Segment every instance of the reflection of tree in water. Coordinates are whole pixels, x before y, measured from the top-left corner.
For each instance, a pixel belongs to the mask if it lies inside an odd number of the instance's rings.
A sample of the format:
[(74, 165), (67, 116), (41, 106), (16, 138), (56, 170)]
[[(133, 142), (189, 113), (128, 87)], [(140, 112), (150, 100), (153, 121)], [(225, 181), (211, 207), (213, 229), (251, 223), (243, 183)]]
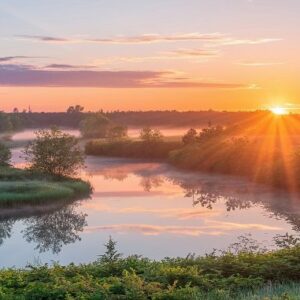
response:
[(96, 173), (104, 175), (110, 178), (119, 179), (125, 179), (128, 175), (133, 174), (141, 178), (140, 184), (145, 191), (151, 191), (152, 188), (157, 188), (165, 182), (169, 182), (174, 185), (179, 186), (183, 189), (186, 197), (191, 198), (194, 206), (200, 205), (211, 210), (219, 202), (225, 205), (227, 211), (248, 209), (254, 205), (260, 205), (269, 213), (271, 217), (285, 220), (293, 226), (294, 230), (300, 231), (300, 201), (298, 195), (298, 199), (291, 199), (287, 192), (278, 193), (278, 191), (268, 188), (253, 184), (243, 180), (233, 179), (231, 181), (230, 177), (180, 171), (166, 165), (157, 163), (151, 164), (144, 162), (134, 163), (127, 160), (119, 161), (115, 164), (113, 160), (106, 164), (104, 169), (98, 169)]
[(0, 244), (1, 246), (6, 238), (10, 238), (11, 236), (12, 229), (15, 222), (14, 220), (0, 220)]
[(24, 221), (27, 227), (22, 231), (27, 242), (33, 242), (37, 244), (36, 248), (41, 252), (45, 252), (50, 250), (54, 253), (59, 253), (64, 245), (70, 244), (80, 240), (78, 233), (82, 231), (85, 226), (87, 226), (86, 219), (86, 215), (75, 211), (74, 206), (67, 206), (53, 213), (52, 213), (30, 218)]
[(247, 196), (247, 192), (249, 192), (247, 188), (233, 187), (228, 188), (227, 186), (220, 184), (220, 182), (204, 181), (197, 182), (189, 180), (179, 180), (177, 178), (172, 180), (173, 183), (179, 185), (184, 189), (185, 193), (185, 197), (192, 198), (193, 207), (199, 205), (208, 209), (213, 209), (213, 206), (219, 201), (223, 201), (226, 207), (226, 211), (232, 211), (238, 209), (245, 209), (250, 208), (252, 204), (256, 203), (258, 200), (252, 197), (251, 200)]
[(292, 225), (294, 231), (300, 231), (300, 206), (299, 195), (290, 196), (289, 194), (283, 191), (268, 189), (260, 190), (260, 188), (253, 186), (249, 183), (249, 188), (246, 188), (239, 185), (235, 186), (225, 184), (219, 181), (211, 182), (202, 181), (197, 183), (189, 180), (183, 180), (173, 178), (172, 183), (179, 185), (184, 189), (186, 197), (192, 198), (193, 206), (200, 205), (211, 210), (220, 200), (225, 206), (227, 211), (241, 210), (250, 208), (254, 205), (261, 205), (266, 211), (270, 213), (270, 217), (281, 219)]
[(164, 183), (164, 179), (160, 176), (150, 176), (146, 177), (142, 177), (141, 182), (140, 180), (140, 185), (143, 187), (144, 191), (149, 192), (154, 188), (158, 188), (159, 187)]

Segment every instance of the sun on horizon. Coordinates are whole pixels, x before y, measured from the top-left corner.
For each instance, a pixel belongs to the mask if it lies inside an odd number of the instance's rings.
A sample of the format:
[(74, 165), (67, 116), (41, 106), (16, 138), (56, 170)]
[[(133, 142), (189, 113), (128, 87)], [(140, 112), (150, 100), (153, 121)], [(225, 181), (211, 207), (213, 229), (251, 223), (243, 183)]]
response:
[(286, 108), (278, 106), (270, 108), (270, 110), (273, 114), (278, 115), (284, 115), (288, 114), (288, 110)]

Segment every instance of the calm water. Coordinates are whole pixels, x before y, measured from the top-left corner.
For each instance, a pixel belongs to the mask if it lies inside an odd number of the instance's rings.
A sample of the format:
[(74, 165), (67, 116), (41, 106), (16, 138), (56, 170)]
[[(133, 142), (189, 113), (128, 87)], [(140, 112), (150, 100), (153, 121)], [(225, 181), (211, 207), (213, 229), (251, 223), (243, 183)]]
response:
[[(118, 246), (123, 255), (139, 254), (152, 258), (162, 258), (166, 256), (185, 256), (191, 252), (201, 254), (211, 251), (215, 248), (224, 249), (240, 235), (250, 233), (258, 240), (270, 246), (273, 235), (298, 231), (300, 227), (300, 202), (283, 192), (275, 191), (234, 178), (179, 171), (165, 164), (135, 160), (88, 157), (86, 162), (87, 166), (83, 176), (92, 182), (94, 189), (93, 198), (69, 204), (23, 207), (12, 209), (0, 208), (0, 267), (23, 266), (30, 262), (44, 262), (58, 261), (63, 264), (94, 261), (104, 250), (103, 245), (110, 235), (118, 242)], [(16, 165), (22, 165), (22, 161), (19, 157), (20, 149), (15, 149), (13, 158)]]

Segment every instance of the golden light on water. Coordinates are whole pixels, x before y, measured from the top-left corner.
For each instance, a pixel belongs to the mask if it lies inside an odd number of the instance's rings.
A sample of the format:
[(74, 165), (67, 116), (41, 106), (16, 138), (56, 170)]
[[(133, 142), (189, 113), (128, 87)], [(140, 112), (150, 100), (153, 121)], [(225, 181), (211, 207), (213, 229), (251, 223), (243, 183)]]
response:
[(277, 106), (278, 107), (274, 107), (270, 109), (271, 112), (276, 115), (284, 115), (288, 114), (288, 112), (286, 108), (281, 107)]

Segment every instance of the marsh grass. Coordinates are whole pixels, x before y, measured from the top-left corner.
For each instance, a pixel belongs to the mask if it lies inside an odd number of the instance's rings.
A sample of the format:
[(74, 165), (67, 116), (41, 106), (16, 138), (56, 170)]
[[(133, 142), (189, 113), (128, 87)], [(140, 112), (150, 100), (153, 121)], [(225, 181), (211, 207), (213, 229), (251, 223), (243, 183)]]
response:
[(77, 199), (89, 196), (92, 190), (91, 185), (90, 184), (79, 179), (61, 178), (55, 178), (55, 177), (14, 168), (0, 168), (0, 204), (11, 205), (24, 202), (29, 203), (34, 203), (55, 200), (66, 200)]

